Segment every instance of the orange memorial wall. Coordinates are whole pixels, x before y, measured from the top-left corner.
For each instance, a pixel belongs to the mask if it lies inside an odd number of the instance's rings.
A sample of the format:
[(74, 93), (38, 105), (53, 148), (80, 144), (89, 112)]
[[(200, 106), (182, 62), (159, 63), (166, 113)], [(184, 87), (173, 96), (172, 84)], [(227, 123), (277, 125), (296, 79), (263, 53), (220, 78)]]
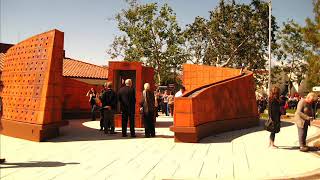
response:
[[(151, 90), (153, 91), (155, 90), (154, 81), (153, 76), (154, 78), (154, 72), (153, 68), (143, 66), (142, 63), (138, 62), (118, 62), (114, 61), (116, 62), (110, 62), (109, 65), (108, 76), (108, 80), (113, 82), (113, 86), (114, 90), (118, 93), (118, 91), (123, 85), (124, 87), (124, 81), (129, 78), (132, 79), (133, 84), (133, 88), (135, 89), (136, 94), (135, 117), (135, 127), (139, 128), (143, 127), (143, 122), (141, 118), (141, 115), (139, 111), (140, 107), (139, 104), (141, 100), (142, 96), (143, 87), (144, 83), (149, 83), (150, 85)], [(116, 115), (115, 116), (115, 126), (117, 127), (121, 127), (121, 115), (119, 101), (118, 104), (118, 110)]]
[(57, 136), (59, 132), (59, 126), (65, 125), (67, 121), (62, 121), (61, 114), (63, 97), (62, 94), (62, 71), (63, 55), (64, 33), (57, 30), (53, 30), (34, 36), (19, 43), (8, 50), (5, 57), (4, 66), (1, 78), (3, 85), (1, 96), (3, 99), (3, 113), (1, 119), (1, 133), (6, 135), (36, 141), (41, 141), (45, 139)]
[(255, 94), (255, 86), (252, 72), (246, 71), (240, 74), (240, 69), (223, 68), (208, 66), (184, 64), (183, 69), (183, 82), (186, 87), (187, 92), (181, 97), (175, 98), (174, 107), (174, 125), (169, 128), (175, 133), (175, 141), (180, 142), (197, 142), (201, 139), (212, 134), (255, 126), (259, 124), (258, 114), (257, 110)]

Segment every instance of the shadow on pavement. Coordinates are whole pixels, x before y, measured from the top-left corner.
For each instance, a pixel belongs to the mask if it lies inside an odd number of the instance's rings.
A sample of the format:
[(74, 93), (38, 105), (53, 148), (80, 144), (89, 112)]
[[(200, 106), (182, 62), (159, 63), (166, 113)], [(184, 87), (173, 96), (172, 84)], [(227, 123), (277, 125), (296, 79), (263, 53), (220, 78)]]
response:
[(64, 163), (56, 161), (29, 161), (31, 162), (21, 163), (12, 163), (6, 162), (1, 164), (1, 169), (8, 168), (17, 168), (40, 167), (58, 167), (68, 165), (76, 165), (81, 163), (70, 162), (72, 163)]
[[(213, 135), (205, 138), (200, 141), (200, 143), (215, 143), (230, 142), (235, 139), (245, 135), (248, 134), (260, 131), (265, 131), (264, 128), (264, 124), (265, 120), (261, 120), (260, 119), (259, 126), (254, 127), (250, 128), (237, 130), (231, 131), (226, 132)], [(282, 121), (281, 124), (281, 128), (294, 125), (293, 123), (289, 122)]]
[[(133, 138), (130, 136), (129, 127), (127, 133), (128, 137), (122, 137), (122, 134), (121, 129), (117, 128), (115, 132), (117, 133), (115, 134), (105, 134), (104, 131), (99, 131), (99, 129), (95, 129), (98, 127), (88, 127), (83, 124), (91, 121), (83, 120), (69, 120), (69, 125), (60, 129), (60, 135), (59, 137), (48, 140), (48, 142), (62, 142), (83, 141), (89, 141), (110, 140), (117, 140), (138, 139), (145, 138), (144, 135), (144, 128), (137, 128), (135, 129), (135, 133), (137, 137)], [(173, 136), (160, 134), (158, 136), (156, 133), (156, 137), (152, 137), (147, 139), (158, 138), (173, 138)], [(169, 125), (171, 123), (166, 121), (164, 122), (157, 122), (157, 129), (158, 127), (158, 123), (160, 123), (159, 127), (160, 126), (164, 128), (165, 125)], [(94, 125), (99, 124), (97, 120)]]

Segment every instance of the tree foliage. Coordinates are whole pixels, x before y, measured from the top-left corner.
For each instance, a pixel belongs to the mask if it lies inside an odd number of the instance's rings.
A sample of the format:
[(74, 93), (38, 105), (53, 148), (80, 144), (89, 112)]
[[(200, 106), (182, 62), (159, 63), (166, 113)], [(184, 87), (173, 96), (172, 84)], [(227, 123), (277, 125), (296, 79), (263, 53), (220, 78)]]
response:
[[(244, 65), (249, 69), (253, 69), (264, 68), (266, 63), (266, 56), (268, 49), (268, 4), (257, 0), (252, 0), (251, 4), (236, 4), (235, 1), (226, 4), (224, 0), (221, 0), (218, 7), (210, 11), (210, 16), (208, 20), (202, 17), (196, 17), (194, 22), (188, 26), (185, 32), (185, 36), (187, 40), (187, 46), (192, 56), (191, 60), (193, 63), (220, 66), (226, 66), (238, 68)], [(272, 19), (272, 38), (274, 43), (274, 33), (277, 28), (274, 16)]]
[(283, 24), (283, 27), (279, 33), (277, 38), (279, 42), (278, 42), (280, 46), (278, 50), (278, 59), (282, 61), (282, 65), (281, 67), (284, 72), (288, 75), (288, 84), (289, 92), (292, 87), (293, 83), (301, 84), (302, 80), (304, 80), (306, 76), (307, 68), (306, 56), (307, 50), (307, 45), (303, 38), (303, 34), (302, 29), (297, 23), (291, 20)]
[(311, 47), (311, 48), (307, 53), (308, 68), (307, 75), (307, 85), (310, 91), (312, 87), (320, 85), (320, 0), (315, 0), (313, 1), (314, 9), (314, 13), (315, 17), (313, 21), (309, 18), (306, 19), (306, 25), (303, 29), (304, 36), (305, 40)]
[(128, 1), (129, 5), (129, 9), (124, 9), (116, 15), (116, 20), (118, 24), (118, 28), (125, 34), (116, 37), (109, 51), (111, 58), (122, 56), (125, 61), (138, 61), (142, 62), (146, 65), (155, 68), (156, 78), (157, 82), (161, 83), (163, 79), (167, 79), (167, 76), (173, 73), (175, 77), (176, 71), (181, 70), (182, 63), (186, 62), (187, 54), (184, 48), (184, 43), (185, 41), (181, 29), (177, 23), (176, 16), (172, 9), (166, 4), (160, 7), (155, 3), (139, 4), (135, 1)]

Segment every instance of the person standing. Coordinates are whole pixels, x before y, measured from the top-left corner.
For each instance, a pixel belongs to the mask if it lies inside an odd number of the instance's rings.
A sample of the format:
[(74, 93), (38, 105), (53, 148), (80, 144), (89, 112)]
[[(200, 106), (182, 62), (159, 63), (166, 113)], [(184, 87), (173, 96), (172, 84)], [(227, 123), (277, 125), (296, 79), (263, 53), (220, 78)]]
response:
[(316, 94), (314, 93), (309, 93), (304, 100), (302, 97), (298, 103), (294, 118), (297, 126), (298, 132), (299, 146), (300, 144), (300, 151), (305, 152), (306, 152), (310, 149), (306, 146), (306, 139), (308, 130), (308, 126), (310, 126), (310, 120), (311, 122), (314, 118), (314, 110), (312, 107), (313, 102), (316, 101)]
[(180, 97), (184, 94), (185, 90), (185, 88), (186, 87), (182, 86), (179, 91), (175, 94), (175, 97)]
[(110, 130), (110, 134), (115, 134), (115, 133), (114, 114), (116, 109), (117, 102), (117, 98), (116, 94), (112, 88), (112, 83), (110, 82), (109, 81), (106, 85), (106, 89), (102, 95), (101, 97), (103, 113), (104, 121), (104, 130), (105, 134), (108, 134), (109, 129)]
[(274, 126), (273, 130), (270, 135), (270, 138), (269, 147), (278, 148), (275, 144), (274, 146), (275, 136), (275, 134), (279, 132), (280, 132), (280, 119), (281, 115), (280, 108), (280, 89), (277, 87), (273, 87), (271, 93), (269, 97), (269, 110), (268, 108), (269, 117), (273, 122)]
[[(103, 105), (101, 105), (100, 112), (100, 131), (103, 131), (104, 127), (104, 116)], [(102, 87), (100, 95), (99, 97), (101, 102), (102, 102), (102, 96), (104, 93), (106, 89), (107, 83), (104, 83), (103, 88)]]
[(91, 108), (92, 121), (95, 121), (96, 119), (96, 113), (95, 115), (96, 111), (95, 113), (96, 107), (96, 102), (97, 94), (94, 88), (92, 88), (87, 92), (86, 96), (89, 96), (89, 101)]
[(168, 97), (168, 105), (169, 109), (168, 107), (169, 111), (169, 113), (172, 117), (173, 116), (174, 104), (174, 97), (172, 93), (172, 92), (171, 90), (169, 94), (170, 94)]
[(168, 92), (169, 91), (165, 90), (163, 96), (163, 114), (164, 112), (167, 117), (168, 115)]
[(150, 85), (149, 83), (145, 83), (144, 86), (144, 90), (142, 95), (142, 99), (140, 103), (140, 110), (142, 113), (142, 117), (144, 122), (145, 130), (145, 137), (149, 138), (151, 135), (151, 137), (155, 137), (154, 113), (155, 105), (155, 101), (154, 92), (150, 91)]
[(130, 129), (131, 137), (136, 137), (135, 132), (135, 123), (134, 119), (135, 113), (135, 102), (136, 104), (135, 91), (133, 87), (132, 89), (132, 81), (131, 79), (127, 79), (126, 78), (125, 83), (126, 86), (120, 88), (118, 96), (119, 97), (121, 112), (122, 110), (122, 135), (123, 137), (127, 137), (127, 131), (128, 117), (130, 121)]

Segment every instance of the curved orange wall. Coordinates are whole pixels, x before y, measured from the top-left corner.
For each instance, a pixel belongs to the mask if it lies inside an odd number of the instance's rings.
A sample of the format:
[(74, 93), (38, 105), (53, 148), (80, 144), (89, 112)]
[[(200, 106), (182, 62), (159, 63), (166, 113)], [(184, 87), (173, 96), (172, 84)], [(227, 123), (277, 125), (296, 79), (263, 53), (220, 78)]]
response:
[[(210, 71), (210, 67), (206, 67), (210, 73), (212, 70), (211, 85), (208, 80), (202, 80), (198, 78), (195, 79), (188, 85), (195, 88), (190, 90), (182, 97), (175, 99), (174, 126), (170, 129), (175, 132), (175, 140), (185, 142), (197, 142), (202, 138), (214, 133), (237, 129), (250, 127), (258, 124), (258, 116), (255, 95), (255, 86), (252, 72), (247, 72), (241, 75), (239, 73), (240, 71), (236, 69), (222, 68), (217, 68), (213, 67)], [(202, 69), (197, 65), (187, 65), (186, 67), (192, 67), (191, 69)], [(190, 71), (189, 74), (201, 74), (201, 70), (197, 72)], [(208, 87), (202, 88), (204, 84), (209, 86)], [(215, 77), (218, 73), (219, 76)]]
[(3, 100), (3, 114), (1, 118), (1, 122), (2, 128), (1, 133), (16, 137), (37, 141), (58, 135), (58, 128), (62, 123), (61, 119), (62, 99), (62, 70), (64, 33), (57, 30), (53, 30), (32, 37), (19, 43), (8, 50), (5, 57), (3, 72), (1, 77), (4, 87), (1, 93)]

